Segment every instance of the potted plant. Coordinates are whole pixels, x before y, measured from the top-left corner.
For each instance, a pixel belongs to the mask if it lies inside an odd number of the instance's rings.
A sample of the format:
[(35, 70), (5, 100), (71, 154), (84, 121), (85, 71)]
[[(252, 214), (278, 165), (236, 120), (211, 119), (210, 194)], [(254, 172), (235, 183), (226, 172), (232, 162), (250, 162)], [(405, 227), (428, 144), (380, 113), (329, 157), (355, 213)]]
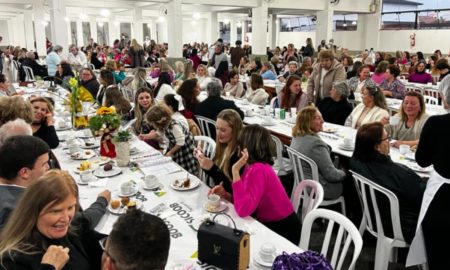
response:
[(130, 145), (129, 141), (131, 138), (131, 134), (129, 130), (121, 130), (119, 131), (118, 131), (114, 138), (115, 149), (116, 151), (116, 161), (118, 166), (123, 167), (128, 166), (130, 159)]

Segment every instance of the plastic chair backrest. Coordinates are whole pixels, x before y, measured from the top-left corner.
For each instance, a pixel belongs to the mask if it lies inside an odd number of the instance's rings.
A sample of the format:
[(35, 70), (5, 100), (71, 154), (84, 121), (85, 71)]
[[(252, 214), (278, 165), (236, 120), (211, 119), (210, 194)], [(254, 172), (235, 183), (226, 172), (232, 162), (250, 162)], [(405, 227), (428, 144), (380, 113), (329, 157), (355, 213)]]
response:
[(22, 67), (24, 70), (26, 75), (25, 80), (26, 81), (35, 81), (34, 73), (32, 69), (33, 68), (31, 68), (27, 66), (22, 66)]
[[(194, 139), (196, 143), (198, 148), (200, 148), (205, 156), (206, 157), (212, 160), (214, 158), (215, 154), (216, 145), (215, 141), (211, 138), (206, 136), (195, 136)], [(211, 180), (202, 169), (199, 173), (199, 178), (208, 185), (210, 185)]]
[(283, 157), (283, 150), (284, 146), (280, 139), (277, 137), (273, 135), (271, 135), (272, 139), (274, 142), (276, 146), (276, 161), (275, 159), (276, 167), (277, 165), (279, 171), (284, 170)]
[(195, 116), (199, 124), (199, 127), (203, 135), (212, 138), (212, 134), (211, 129), (216, 127), (216, 123), (214, 120), (201, 116), (197, 115)]
[(436, 105), (438, 105), (438, 98), (426, 95), (424, 97), (425, 104)]
[(424, 89), (416, 86), (410, 85), (406, 85), (405, 88), (406, 88), (406, 92), (412, 91), (420, 93), (423, 95), (424, 91)]
[[(296, 187), (298, 183), (305, 179), (311, 179), (315, 181), (319, 181), (319, 175), (318, 168), (316, 164), (313, 160), (290, 147), (286, 146), (287, 151), (292, 165), (292, 169), (294, 172), (294, 187)], [(305, 168), (309, 167), (309, 171)], [(291, 195), (291, 199), (293, 198)]]
[[(307, 214), (303, 222), (299, 247), (304, 250), (308, 250), (309, 243), (313, 222), (318, 218), (328, 220), (328, 224), (320, 253), (328, 259), (329, 259), (331, 266), (336, 270), (340, 270), (343, 268), (343, 264), (346, 257), (351, 243), (353, 242), (354, 246), (353, 254), (351, 262), (347, 269), (353, 270), (362, 249), (363, 241), (359, 231), (351, 221), (343, 215), (335, 211), (324, 209), (315, 209)], [(333, 228), (335, 224), (339, 226), (337, 232), (330, 260), (327, 254), (329, 249), (331, 237), (333, 233)]]
[[(318, 208), (321, 203), (323, 202), (324, 192), (322, 185), (319, 182), (311, 180), (302, 180), (295, 189), (293, 193), (293, 204), (294, 210), (298, 213), (301, 204), (302, 208), (302, 222), (306, 215), (311, 211)], [(303, 203), (300, 202), (303, 200)]]
[(278, 97), (276, 96), (272, 98), (270, 102), (270, 104), (269, 102), (271, 108), (279, 108), (279, 104)]

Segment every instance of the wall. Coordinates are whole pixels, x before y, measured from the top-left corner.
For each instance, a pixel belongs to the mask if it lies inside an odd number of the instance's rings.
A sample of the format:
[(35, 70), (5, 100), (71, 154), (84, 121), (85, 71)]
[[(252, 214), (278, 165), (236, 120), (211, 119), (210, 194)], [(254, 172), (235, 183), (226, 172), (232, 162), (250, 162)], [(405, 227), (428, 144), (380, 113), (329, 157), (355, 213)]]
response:
[(7, 21), (5, 20), (0, 20), (0, 36), (4, 37), (3, 38), (2, 43), (1, 41), (0, 46), (6, 46), (10, 44), (9, 36), (8, 25)]
[(207, 42), (207, 19), (192, 20), (192, 19), (186, 20), (188, 19), (183, 19), (182, 43), (184, 44), (198, 42)]
[[(388, 51), (405, 50), (414, 52), (421, 51), (426, 54), (432, 54), (436, 49), (440, 49), (444, 55), (450, 53), (450, 43), (447, 41), (450, 40), (450, 29), (437, 29), (435, 30), (384, 30), (380, 31), (380, 46), (379, 50), (384, 51)], [(416, 33), (416, 45), (413, 49), (409, 45), (410, 40), (409, 36), (414, 33)]]

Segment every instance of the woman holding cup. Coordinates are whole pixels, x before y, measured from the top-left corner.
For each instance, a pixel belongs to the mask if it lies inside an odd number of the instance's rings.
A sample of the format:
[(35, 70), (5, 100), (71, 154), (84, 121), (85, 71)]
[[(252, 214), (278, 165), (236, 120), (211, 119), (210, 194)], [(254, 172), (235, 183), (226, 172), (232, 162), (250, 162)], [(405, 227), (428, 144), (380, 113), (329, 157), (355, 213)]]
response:
[[(290, 75), (287, 79), (286, 83), (282, 90), (279, 92), (278, 97), (279, 107), (288, 111), (292, 108), (296, 108), (295, 112), (300, 111), (304, 107), (308, 105), (307, 95), (302, 92), (301, 85), (302, 82), (300, 77), (296, 75)], [(294, 115), (291, 116), (294, 117)]]
[(217, 194), (221, 197), (231, 202), (233, 202), (232, 192), (232, 174), (231, 167), (239, 158), (238, 154), (239, 154), (237, 143), (238, 137), (243, 127), (243, 124), (240, 115), (235, 110), (229, 109), (225, 109), (218, 114), (216, 124), (216, 144), (215, 155), (213, 160), (206, 158), (202, 152), (197, 147), (195, 155), (200, 165), (200, 167), (208, 176), (212, 178), (216, 186), (211, 189), (209, 193), (212, 194)]
[(392, 145), (398, 148), (401, 145), (409, 145), (410, 147), (414, 147), (418, 144), (421, 132), (426, 121), (428, 120), (429, 116), (425, 111), (425, 104), (423, 96), (419, 92), (409, 91), (406, 95), (402, 103), (401, 110), (398, 114), (390, 118), (384, 117), (381, 122), (384, 124), (387, 131), (390, 135), (391, 139), (396, 140)]

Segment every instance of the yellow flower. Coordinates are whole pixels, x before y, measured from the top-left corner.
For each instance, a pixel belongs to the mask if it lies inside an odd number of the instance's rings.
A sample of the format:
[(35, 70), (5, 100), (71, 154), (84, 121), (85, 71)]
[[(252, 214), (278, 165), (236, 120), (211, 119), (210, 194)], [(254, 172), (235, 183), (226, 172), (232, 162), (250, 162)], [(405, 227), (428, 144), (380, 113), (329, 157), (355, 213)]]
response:
[(69, 80), (69, 86), (72, 88), (77, 87), (78, 83), (77, 79), (73, 77)]
[(112, 114), (116, 113), (114, 107), (99, 107), (101, 108), (97, 109), (97, 115)]

